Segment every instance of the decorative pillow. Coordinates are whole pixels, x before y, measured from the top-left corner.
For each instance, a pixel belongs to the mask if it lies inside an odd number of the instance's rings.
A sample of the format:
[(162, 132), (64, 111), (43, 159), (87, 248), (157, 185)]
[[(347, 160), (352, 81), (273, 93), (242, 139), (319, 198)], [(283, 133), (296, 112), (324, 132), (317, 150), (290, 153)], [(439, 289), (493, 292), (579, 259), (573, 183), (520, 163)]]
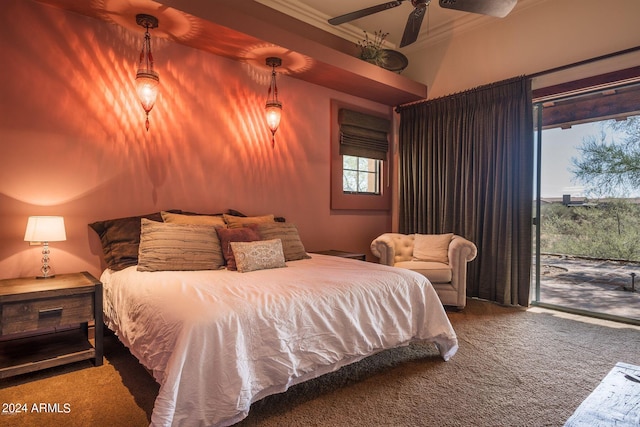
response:
[(244, 217), (235, 216), (227, 214), (223, 214), (224, 219), (229, 228), (238, 228), (242, 227), (247, 224), (255, 224), (268, 222), (271, 223), (275, 222), (274, 215), (272, 214), (260, 216)]
[(137, 271), (198, 270), (214, 270), (223, 266), (224, 261), (219, 240), (214, 226), (194, 224), (180, 224), (157, 222), (141, 219), (141, 231)]
[[(228, 209), (227, 213), (230, 215), (238, 217), (246, 217), (249, 216), (239, 211), (232, 209)], [(286, 218), (277, 216), (273, 219), (277, 222), (286, 222)]]
[[(160, 212), (151, 213), (151, 214), (98, 221), (94, 222), (88, 225), (99, 235), (104, 257), (107, 268), (117, 271), (133, 265), (137, 265), (141, 228), (141, 219), (146, 218), (155, 221), (162, 222), (162, 217)], [(176, 209), (167, 212), (181, 212)]]
[(414, 237), (413, 259), (422, 261), (426, 261), (448, 263), (448, 248), (454, 233), (428, 235), (418, 234), (416, 233)]
[(283, 223), (275, 222), (273, 223), (261, 223), (257, 224), (257, 230), (263, 240), (276, 239), (281, 239), (283, 251), (286, 261), (291, 261), (311, 258), (306, 252), (300, 237), (296, 226), (292, 223)]
[(238, 271), (242, 273), (259, 270), (286, 267), (282, 244), (279, 239), (273, 239), (269, 240), (265, 240), (249, 242), (232, 242), (230, 243), (235, 259)]
[(211, 225), (221, 227), (226, 227), (226, 224), (222, 215), (217, 216), (213, 215), (189, 215), (179, 214), (162, 211), (161, 213), (163, 221), (166, 223), (193, 224), (207, 225)]
[(220, 240), (222, 251), (228, 270), (235, 270), (237, 269), (233, 251), (230, 244), (232, 242), (248, 242), (260, 240), (260, 236), (256, 230), (254, 224), (250, 224), (245, 227), (232, 229), (233, 228), (216, 228), (216, 231)]

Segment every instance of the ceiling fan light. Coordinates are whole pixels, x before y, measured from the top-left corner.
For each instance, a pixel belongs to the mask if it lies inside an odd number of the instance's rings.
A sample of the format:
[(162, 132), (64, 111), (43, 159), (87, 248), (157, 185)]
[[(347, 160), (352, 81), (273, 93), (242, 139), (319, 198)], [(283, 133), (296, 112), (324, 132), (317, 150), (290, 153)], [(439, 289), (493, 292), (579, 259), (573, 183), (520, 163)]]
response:
[[(482, 14), (497, 17), (505, 17), (515, 6), (518, 0), (439, 0), (440, 7), (466, 12)], [(420, 31), (420, 27), (428, 6), (429, 6), (432, 0), (410, 0), (414, 10), (409, 16), (400, 45), (402, 47), (409, 45), (416, 41)], [(399, 6), (406, 0), (396, 0), (348, 13), (329, 19), (328, 22), (333, 25), (338, 25), (358, 19)]]

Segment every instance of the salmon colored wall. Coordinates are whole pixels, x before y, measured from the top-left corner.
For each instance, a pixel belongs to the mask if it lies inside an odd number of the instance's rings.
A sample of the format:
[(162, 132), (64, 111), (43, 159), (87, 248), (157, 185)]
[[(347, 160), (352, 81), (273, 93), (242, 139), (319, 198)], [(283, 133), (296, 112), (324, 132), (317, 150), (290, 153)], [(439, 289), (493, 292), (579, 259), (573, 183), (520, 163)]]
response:
[(330, 210), (330, 100), (335, 99), (387, 114), (390, 108), (285, 76), (278, 79), (279, 95), (285, 111), (274, 149), (262, 113), (268, 87), (253, 80), (246, 65), (152, 37), (156, 66), (161, 78), (161, 95), (150, 116), (150, 132), (144, 130), (144, 115), (134, 95), (133, 79), (142, 35), (107, 23), (24, 0), (0, 1), (0, 148), (0, 278), (19, 277), (39, 274), (41, 246), (30, 247), (23, 239), (28, 215), (64, 215), (68, 241), (51, 243), (51, 261), (55, 273), (87, 270), (98, 277), (102, 269), (99, 240), (87, 224), (93, 221), (152, 212), (172, 208), (211, 213), (221, 212), (231, 208), (250, 214), (274, 213), (297, 225), (307, 250), (340, 249), (368, 253), (370, 240), (391, 227), (391, 212), (343, 212)]

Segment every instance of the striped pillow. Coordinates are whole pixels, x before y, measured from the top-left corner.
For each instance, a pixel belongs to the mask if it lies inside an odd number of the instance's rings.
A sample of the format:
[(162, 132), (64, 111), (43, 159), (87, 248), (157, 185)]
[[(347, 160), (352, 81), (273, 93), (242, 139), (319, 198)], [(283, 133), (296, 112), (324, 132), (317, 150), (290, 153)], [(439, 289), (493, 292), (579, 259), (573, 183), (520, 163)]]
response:
[(182, 224), (157, 222), (142, 218), (141, 223), (141, 230), (137, 271), (160, 271), (173, 270), (177, 271), (194, 270), (212, 270), (220, 268), (224, 263), (220, 242), (217, 235), (215, 227), (210, 225)]
[(281, 239), (283, 250), (286, 261), (291, 261), (311, 258), (306, 252), (303, 244), (301, 240), (296, 226), (292, 223), (284, 223), (275, 222), (271, 223), (261, 223), (257, 224), (257, 230), (262, 240), (275, 239)]

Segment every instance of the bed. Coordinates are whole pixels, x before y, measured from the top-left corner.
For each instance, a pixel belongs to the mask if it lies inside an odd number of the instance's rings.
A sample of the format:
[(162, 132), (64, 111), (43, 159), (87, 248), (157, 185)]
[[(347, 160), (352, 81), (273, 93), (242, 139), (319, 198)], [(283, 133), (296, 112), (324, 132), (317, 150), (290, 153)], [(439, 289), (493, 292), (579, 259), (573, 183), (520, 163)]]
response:
[(408, 270), (332, 256), (306, 253), (301, 259), (289, 260), (277, 268), (265, 268), (246, 272), (232, 271), (225, 268), (187, 271), (140, 271), (139, 265), (130, 265), (120, 269), (107, 268), (100, 277), (104, 287), (104, 322), (152, 374), (160, 387), (151, 418), (152, 426), (223, 426), (235, 424), (247, 416), (252, 403), (266, 396), (287, 390), (290, 386), (322, 375), (381, 351), (421, 340), (435, 343), (443, 360), (449, 360), (458, 349), (457, 338), (434, 289), (424, 276)]

